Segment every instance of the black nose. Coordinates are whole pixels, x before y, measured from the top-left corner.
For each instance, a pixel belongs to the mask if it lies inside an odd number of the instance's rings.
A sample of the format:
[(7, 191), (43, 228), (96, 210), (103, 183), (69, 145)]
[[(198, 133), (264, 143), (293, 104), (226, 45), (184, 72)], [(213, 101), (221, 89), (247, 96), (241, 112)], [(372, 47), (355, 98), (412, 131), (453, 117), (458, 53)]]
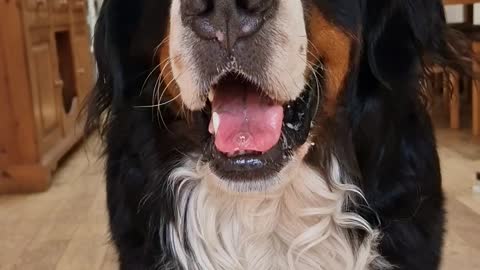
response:
[(216, 39), (228, 50), (232, 50), (239, 39), (255, 35), (262, 27), (265, 21), (272, 17), (274, 12), (277, 0), (182, 0), (181, 5), (183, 21), (187, 23), (198, 36), (205, 39)]

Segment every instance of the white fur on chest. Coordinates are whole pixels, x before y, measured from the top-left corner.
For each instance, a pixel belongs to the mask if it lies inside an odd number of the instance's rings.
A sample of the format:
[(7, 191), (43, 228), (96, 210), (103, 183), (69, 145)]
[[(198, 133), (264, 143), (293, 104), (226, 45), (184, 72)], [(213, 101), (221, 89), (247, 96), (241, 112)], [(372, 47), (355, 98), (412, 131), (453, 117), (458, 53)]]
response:
[[(338, 165), (335, 161), (331, 169), (332, 190), (320, 175), (301, 161), (293, 168), (278, 177), (290, 177), (284, 186), (273, 192), (252, 194), (227, 193), (214, 185), (209, 177), (202, 177), (193, 166), (185, 165), (172, 173), (171, 180), (178, 185), (177, 220), (183, 221), (176, 224), (170, 224), (169, 229), (173, 249), (182, 266), (187, 270), (317, 270), (360, 270), (383, 269), (387, 268), (375, 250), (378, 235), (363, 218), (353, 213), (346, 212), (345, 207), (351, 195), (360, 193), (355, 186), (342, 183)], [(352, 236), (353, 229), (359, 229), (367, 233), (367, 237), (361, 241), (347, 237), (347, 232)], [(188, 243), (189, 249), (184, 244)]]

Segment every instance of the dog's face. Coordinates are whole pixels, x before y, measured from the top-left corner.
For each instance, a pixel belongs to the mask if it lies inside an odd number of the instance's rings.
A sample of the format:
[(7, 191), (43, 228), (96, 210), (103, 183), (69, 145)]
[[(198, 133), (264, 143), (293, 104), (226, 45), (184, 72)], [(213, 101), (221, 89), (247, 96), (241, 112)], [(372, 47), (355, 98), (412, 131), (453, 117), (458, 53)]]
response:
[(204, 142), (203, 160), (218, 180), (230, 187), (250, 191), (279, 184), (279, 174), (294, 160), (302, 159), (309, 147), (316, 141), (311, 131), (312, 125), (321, 125), (318, 115), (334, 113), (337, 99), (350, 65), (354, 40), (358, 34), (361, 14), (360, 1), (339, 0), (174, 0), (171, 2), (168, 36), (161, 48), (160, 59), (165, 81), (171, 81), (168, 91), (171, 97), (175, 97), (186, 110), (201, 111), (211, 119), (204, 129), (209, 131), (210, 138)]
[[(161, 121), (159, 133), (177, 132), (178, 139), (174, 143), (180, 144), (181, 138), (195, 134), (197, 140), (181, 150), (200, 157), (201, 168), (221, 186), (238, 191), (261, 191), (281, 185), (301, 162), (317, 160), (315, 166), (322, 162), (320, 156), (328, 144), (344, 148), (336, 139), (335, 130), (341, 121), (348, 130), (360, 125), (351, 121), (364, 121), (363, 126), (368, 126), (367, 114), (374, 121), (380, 116), (368, 113), (378, 107), (382, 98), (399, 102), (417, 99), (420, 94), (418, 82), (423, 75), (423, 57), (431, 52), (437, 60), (444, 61), (443, 55), (449, 55), (455, 61), (455, 54), (446, 40), (443, 8), (441, 0), (159, 0), (105, 0), (96, 33), (95, 48), (100, 77), (98, 83), (92, 117), (106, 110), (116, 112), (136, 112), (141, 107), (169, 113), (170, 117)], [(344, 130), (342, 139), (355, 147), (364, 147), (346, 137), (349, 132)], [(350, 149), (347, 155), (355, 160), (355, 150)], [(183, 127), (177, 130), (171, 127), (181, 121)], [(112, 114), (106, 126), (111, 125), (115, 119)], [(167, 149), (178, 147), (168, 144)]]

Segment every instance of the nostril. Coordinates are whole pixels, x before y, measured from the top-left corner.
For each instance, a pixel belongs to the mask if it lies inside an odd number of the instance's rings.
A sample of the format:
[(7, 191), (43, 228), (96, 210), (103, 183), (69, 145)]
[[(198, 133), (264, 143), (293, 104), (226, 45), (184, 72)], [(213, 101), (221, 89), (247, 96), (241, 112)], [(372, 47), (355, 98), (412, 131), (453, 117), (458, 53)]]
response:
[(274, 0), (236, 0), (237, 2), (237, 6), (241, 9), (249, 13), (262, 13), (270, 9), (273, 5)]
[(191, 28), (196, 35), (202, 39), (209, 40), (216, 40), (227, 50), (232, 51), (238, 40), (246, 38), (254, 35), (261, 30), (265, 22), (269, 20), (275, 12), (277, 4), (279, 0), (181, 0), (182, 16), (183, 22)]
[(213, 10), (214, 6), (214, 0), (186, 0), (182, 1), (182, 10), (185, 15), (190, 16), (201, 16), (206, 14)]

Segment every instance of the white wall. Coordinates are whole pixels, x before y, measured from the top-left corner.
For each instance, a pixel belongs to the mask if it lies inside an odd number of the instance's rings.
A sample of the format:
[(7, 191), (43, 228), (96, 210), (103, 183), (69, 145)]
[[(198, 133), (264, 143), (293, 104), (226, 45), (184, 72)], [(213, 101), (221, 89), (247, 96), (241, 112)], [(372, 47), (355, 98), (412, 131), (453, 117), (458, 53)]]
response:
[(98, 10), (95, 10), (95, 6), (97, 6), (99, 10), (103, 2), (103, 0), (89, 0), (87, 1), (88, 7), (88, 22), (90, 26), (92, 35), (94, 31), (94, 28), (97, 17)]
[(480, 4), (476, 4), (475, 6), (474, 13), (475, 17), (474, 15), (474, 23), (476, 24), (480, 24)]
[[(463, 6), (461, 5), (451, 5), (446, 7), (446, 10), (447, 20), (452, 23), (459, 23), (463, 21)], [(480, 24), (480, 4), (476, 4), (474, 14), (475, 14), (474, 19), (475, 24)]]
[(459, 23), (463, 21), (463, 7), (460, 5), (454, 5), (450, 6), (447, 6), (446, 9), (446, 13), (447, 21), (451, 23)]

